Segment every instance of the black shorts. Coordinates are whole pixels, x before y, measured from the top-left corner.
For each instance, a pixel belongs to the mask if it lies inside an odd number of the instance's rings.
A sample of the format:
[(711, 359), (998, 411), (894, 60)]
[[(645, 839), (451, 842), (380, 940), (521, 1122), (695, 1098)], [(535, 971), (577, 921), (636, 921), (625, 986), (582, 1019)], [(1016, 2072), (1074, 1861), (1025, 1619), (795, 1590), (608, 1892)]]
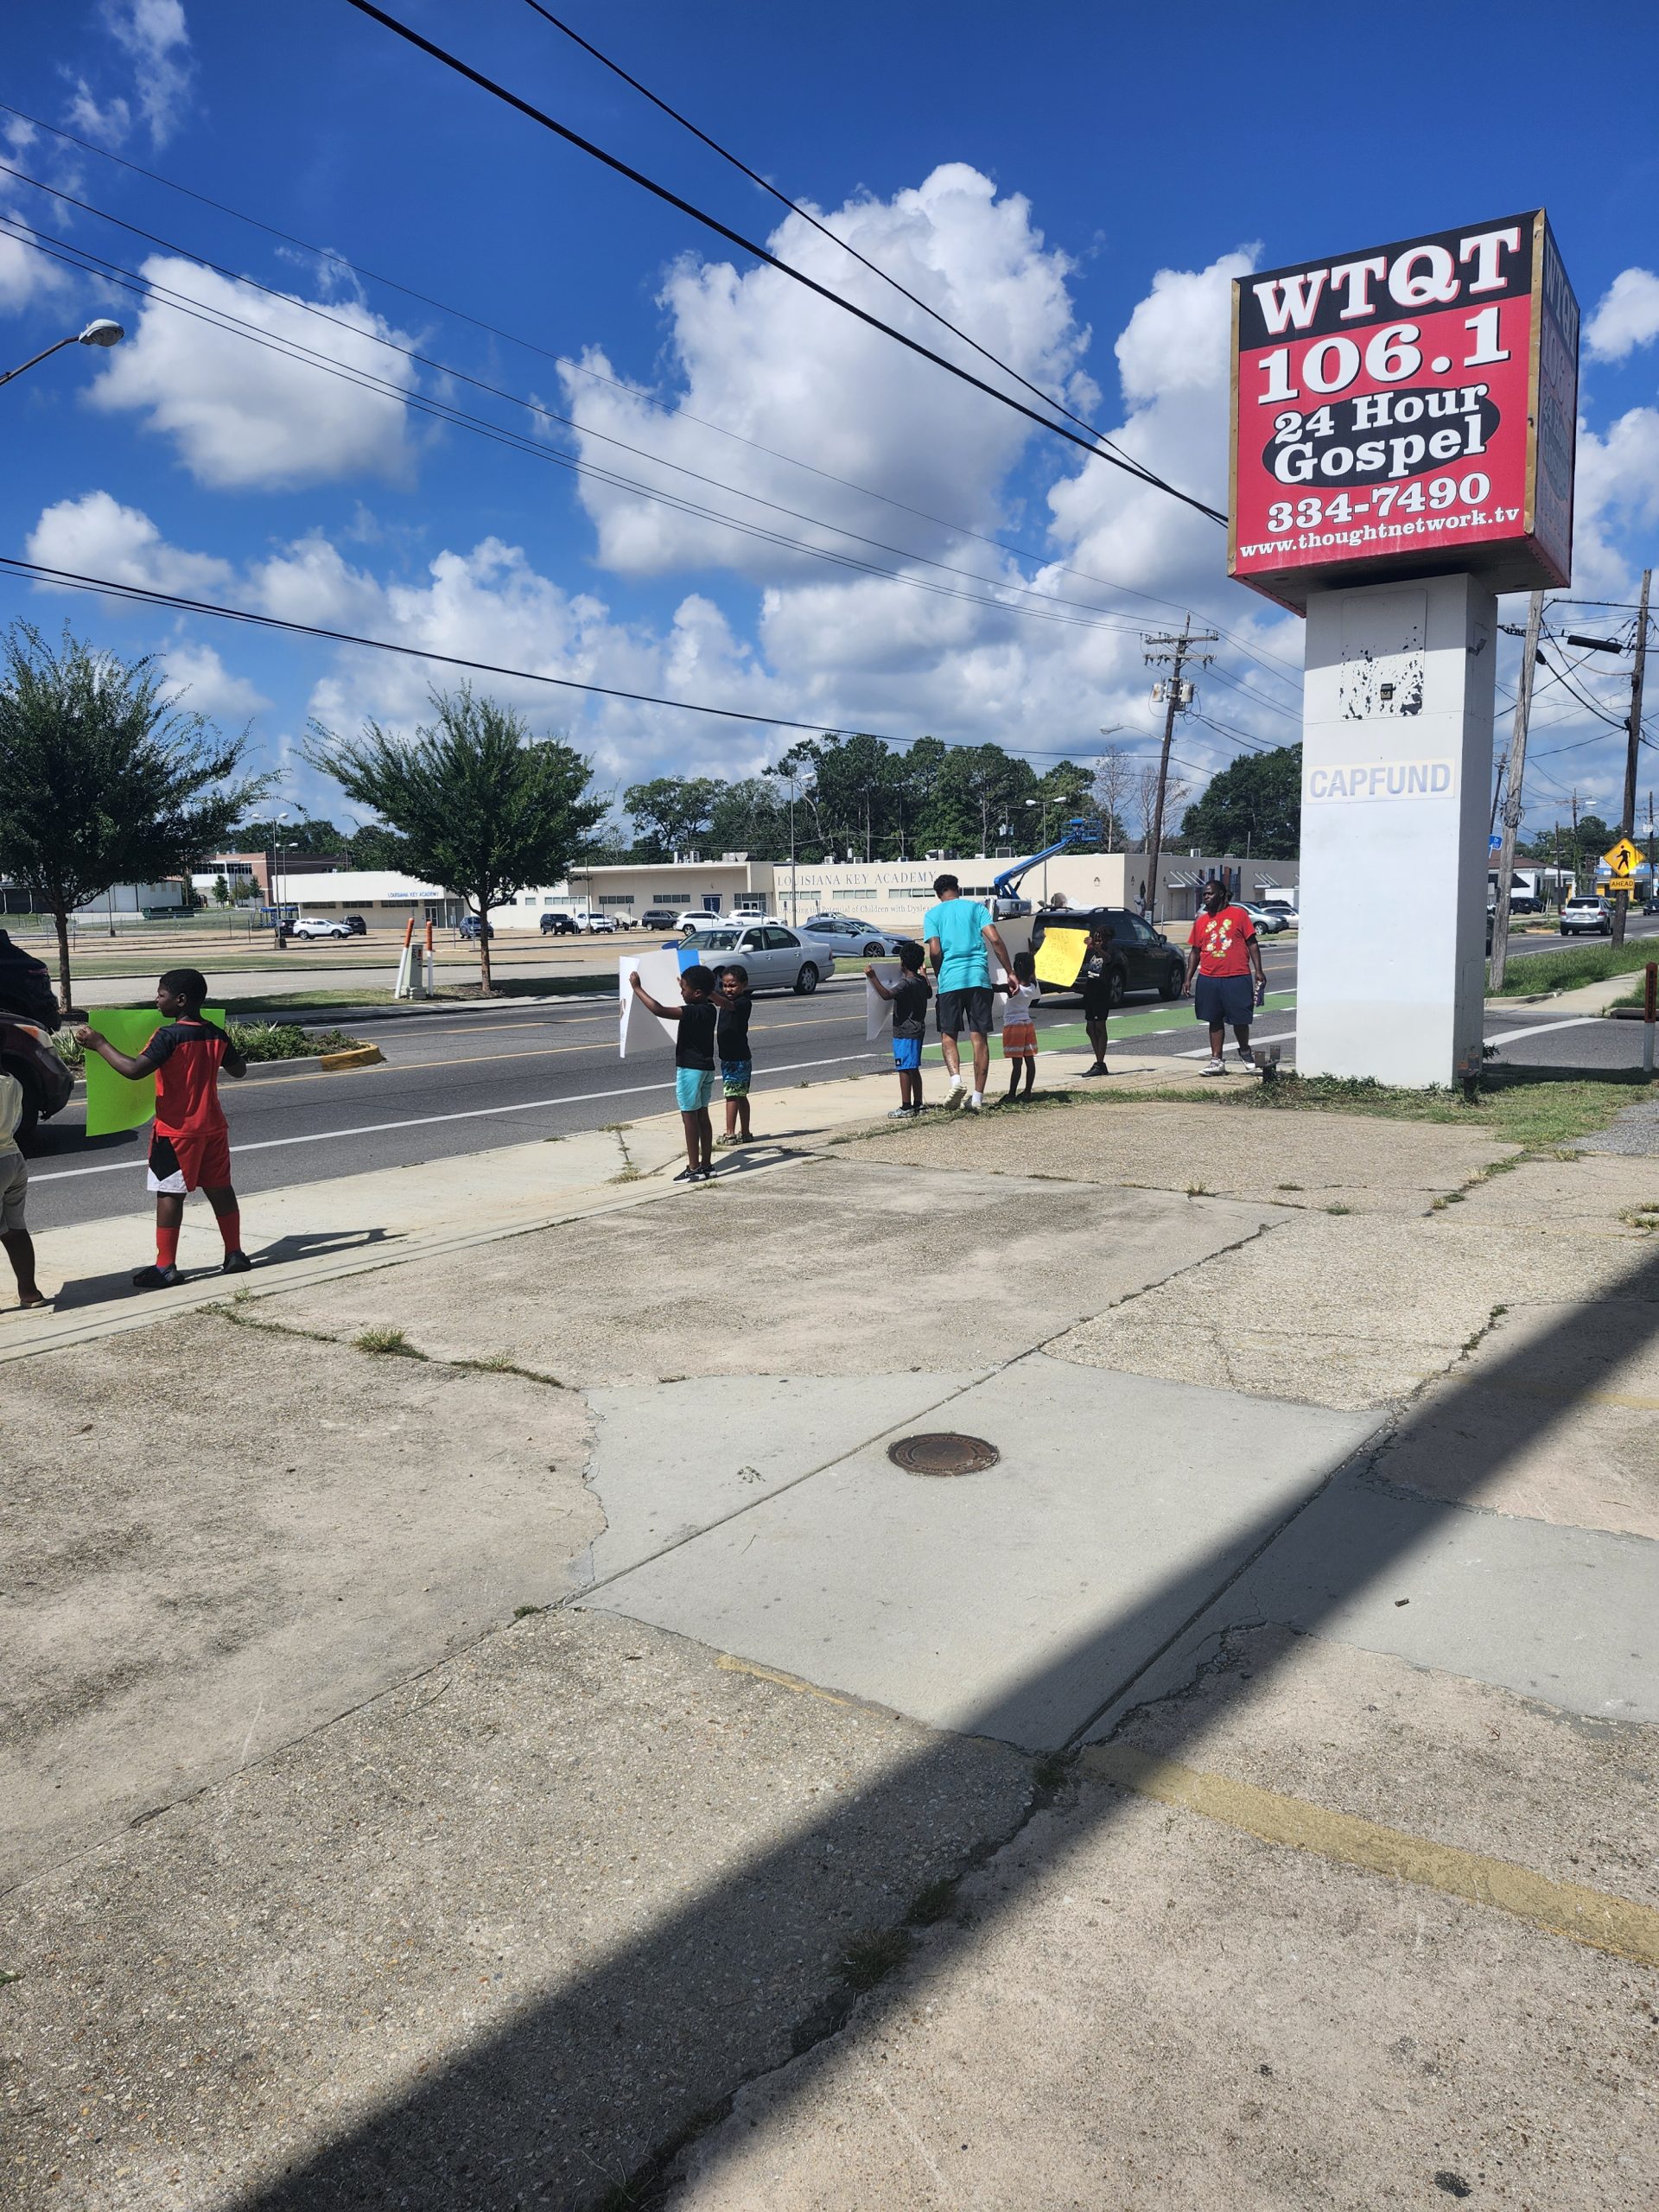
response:
[(937, 1001), (937, 1023), (938, 1035), (957, 1038), (965, 1024), (970, 1033), (988, 1036), (992, 1027), (993, 993), (989, 985), (938, 992)]
[(1088, 981), (1083, 987), (1083, 1011), (1086, 1020), (1104, 1020), (1113, 1010), (1113, 987), (1109, 979)]

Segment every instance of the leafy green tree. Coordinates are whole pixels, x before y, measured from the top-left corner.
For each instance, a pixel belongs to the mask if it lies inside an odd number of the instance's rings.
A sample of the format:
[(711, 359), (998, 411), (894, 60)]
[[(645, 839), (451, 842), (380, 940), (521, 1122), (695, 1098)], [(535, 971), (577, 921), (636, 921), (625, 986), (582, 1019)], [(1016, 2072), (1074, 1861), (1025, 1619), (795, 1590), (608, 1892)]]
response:
[(230, 893), (226, 877), (222, 871), (215, 874), (212, 887), (212, 893), (214, 903), (219, 906), (227, 906), (230, 901)]
[(332, 855), (348, 850), (352, 840), (329, 819), (305, 817), (283, 823), (272, 816), (238, 823), (228, 832), (230, 850), (262, 854), (283, 846), (291, 852)]
[(623, 806), (632, 819), (643, 857), (652, 861), (665, 859), (676, 851), (701, 849), (709, 842), (714, 804), (722, 786), (718, 779), (708, 778), (662, 777), (629, 787), (623, 794)]
[(81, 643), (65, 627), (61, 646), (53, 650), (33, 626), (20, 622), (10, 629), (0, 653), (0, 871), (28, 885), (56, 925), (60, 1003), (67, 1011), (72, 996), (67, 917), (118, 882), (146, 883), (189, 869), (202, 855), (222, 847), (229, 827), (265, 793), (271, 779), (241, 775), (248, 736), (226, 740), (201, 715), (173, 708), (163, 696), (166, 680), (155, 655), (130, 662)]
[(364, 824), (353, 834), (346, 848), (347, 859), (354, 869), (383, 871), (404, 871), (409, 867), (405, 841), (383, 823)]
[(745, 850), (756, 860), (774, 861), (786, 857), (788, 850), (787, 798), (770, 778), (760, 776), (742, 779), (721, 785), (712, 807), (709, 844), (713, 851)]
[(1242, 757), (1213, 778), (1201, 798), (1185, 810), (1181, 825), (1181, 840), (1210, 855), (1247, 854), (1271, 858), (1295, 858), (1300, 849), (1302, 748), (1299, 743)]
[(604, 813), (604, 802), (587, 798), (590, 764), (559, 740), (533, 740), (521, 715), (463, 685), (456, 693), (429, 693), (436, 720), (405, 741), (369, 720), (357, 739), (341, 739), (315, 722), (304, 757), (338, 783), (349, 798), (372, 809), (401, 838), (408, 867), (461, 896), (480, 920), (480, 979), (485, 995), (493, 992), (488, 912), (528, 886), (553, 881), (564, 874), (573, 850)]

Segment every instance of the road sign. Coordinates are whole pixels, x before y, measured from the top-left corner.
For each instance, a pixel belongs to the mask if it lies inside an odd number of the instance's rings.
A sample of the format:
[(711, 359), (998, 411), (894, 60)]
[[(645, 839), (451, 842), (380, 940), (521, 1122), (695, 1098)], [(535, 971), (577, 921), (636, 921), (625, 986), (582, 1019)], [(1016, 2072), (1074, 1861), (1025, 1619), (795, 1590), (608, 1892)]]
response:
[(1643, 855), (1630, 839), (1623, 839), (1602, 855), (1604, 861), (1614, 880), (1628, 880), (1637, 867), (1642, 863)]

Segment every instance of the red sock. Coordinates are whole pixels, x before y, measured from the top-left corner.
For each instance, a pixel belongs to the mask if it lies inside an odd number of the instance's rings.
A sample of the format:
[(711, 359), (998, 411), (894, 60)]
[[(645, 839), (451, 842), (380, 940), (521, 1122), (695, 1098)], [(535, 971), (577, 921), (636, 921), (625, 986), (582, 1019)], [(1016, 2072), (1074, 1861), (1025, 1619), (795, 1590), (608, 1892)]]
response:
[(176, 1264), (180, 1232), (179, 1225), (168, 1226), (158, 1224), (156, 1229), (157, 1266), (164, 1270)]
[(239, 1252), (240, 1247), (239, 1211), (232, 1211), (217, 1217), (226, 1255)]

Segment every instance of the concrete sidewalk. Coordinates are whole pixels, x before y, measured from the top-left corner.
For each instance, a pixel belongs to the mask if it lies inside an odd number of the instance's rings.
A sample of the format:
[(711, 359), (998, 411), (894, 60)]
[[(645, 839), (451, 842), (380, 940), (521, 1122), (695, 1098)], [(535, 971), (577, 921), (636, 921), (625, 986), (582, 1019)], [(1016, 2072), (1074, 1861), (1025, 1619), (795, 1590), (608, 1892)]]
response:
[[(887, 1126), (891, 1078), (842, 1080), (761, 1100), (768, 1139), (710, 1186), (675, 1190), (676, 1118), (260, 1198), (268, 1268), (141, 1301), (107, 1282), (110, 1224), (41, 1240), (81, 1298), (48, 1319), (4, 1317), (15, 1657), (0, 1714), (7, 2127), (8, 2204), (201, 2209), (678, 2203), (699, 2212), (860, 2208), (1437, 2203), (1644, 2207), (1659, 1944), (1649, 1781), (1659, 1755), (1659, 1290), (1650, 1161), (1610, 1153), (1529, 1160), (1483, 1132), (1297, 1111), (1250, 1115), (1133, 1096), (1171, 1080), (1166, 1059), (1122, 1077), (1127, 1098)], [(965, 1433), (998, 1456), (955, 1480), (904, 1472), (888, 1446), (918, 1432)]]

